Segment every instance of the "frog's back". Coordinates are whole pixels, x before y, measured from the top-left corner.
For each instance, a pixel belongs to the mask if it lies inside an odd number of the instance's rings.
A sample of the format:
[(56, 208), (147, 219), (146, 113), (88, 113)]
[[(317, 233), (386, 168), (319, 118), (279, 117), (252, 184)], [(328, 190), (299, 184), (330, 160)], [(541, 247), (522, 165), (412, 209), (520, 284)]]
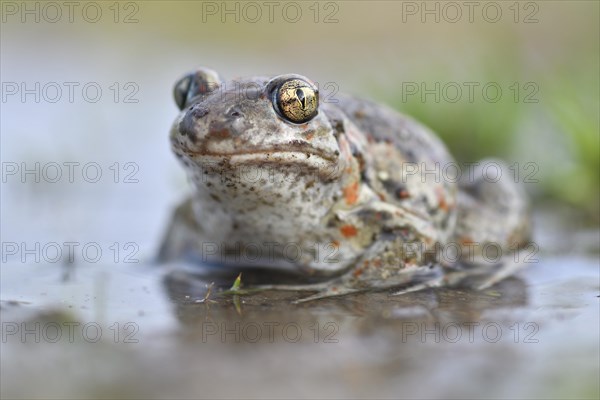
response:
[[(531, 237), (529, 208), (526, 194), (520, 187), (509, 179), (508, 167), (499, 160), (481, 160), (472, 177), (459, 168), (440, 139), (427, 128), (411, 118), (382, 105), (366, 100), (341, 95), (339, 106), (351, 121), (367, 136), (375, 170), (385, 172), (381, 178), (369, 182), (380, 193), (384, 193), (388, 201), (428, 216), (446, 240), (453, 240), (460, 244), (493, 243), (505, 249), (526, 245)], [(493, 165), (502, 170), (501, 180), (492, 182), (485, 179), (482, 166)], [(453, 179), (451, 171), (459, 171), (461, 179)], [(417, 167), (418, 172), (408, 168), (407, 164)], [(390, 144), (396, 151), (389, 150)]]
[(379, 197), (382, 201), (404, 209), (430, 223), (439, 235), (438, 240), (444, 244), (450, 236), (455, 226), (456, 214), (457, 183), (442, 178), (440, 172), (448, 165), (454, 162), (446, 147), (429, 129), (412, 119), (385, 106), (367, 100), (346, 96), (339, 96), (338, 107), (356, 127), (365, 138), (366, 147), (364, 181)]
[(357, 127), (367, 135), (367, 139), (371, 142), (382, 142), (393, 144), (403, 155), (406, 160), (413, 163), (438, 163), (442, 166), (454, 161), (443, 142), (426, 127), (413, 119), (384, 105), (368, 100), (340, 94), (338, 106)]

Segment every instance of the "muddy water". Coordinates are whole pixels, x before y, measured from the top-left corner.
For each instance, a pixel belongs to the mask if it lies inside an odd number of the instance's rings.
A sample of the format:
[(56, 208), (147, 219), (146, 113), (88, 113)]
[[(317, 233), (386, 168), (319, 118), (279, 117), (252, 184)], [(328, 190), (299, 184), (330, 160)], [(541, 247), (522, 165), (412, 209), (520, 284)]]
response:
[[(465, 289), (438, 289), (391, 297), (389, 292), (367, 293), (295, 305), (291, 302), (304, 294), (285, 292), (265, 292), (241, 296), (215, 296), (217, 286), (205, 301), (209, 279), (200, 279), (175, 266), (161, 267), (147, 263), (111, 265), (92, 265), (8, 262), (2, 266), (2, 398), (151, 398), (155, 397), (188, 398), (350, 397), (357, 398), (597, 398), (599, 369), (599, 308), (598, 231), (587, 231), (559, 241), (548, 226), (539, 227), (543, 249), (526, 269), (486, 291), (476, 292)], [(229, 286), (228, 276), (215, 283)], [(571, 252), (563, 251), (572, 240)]]

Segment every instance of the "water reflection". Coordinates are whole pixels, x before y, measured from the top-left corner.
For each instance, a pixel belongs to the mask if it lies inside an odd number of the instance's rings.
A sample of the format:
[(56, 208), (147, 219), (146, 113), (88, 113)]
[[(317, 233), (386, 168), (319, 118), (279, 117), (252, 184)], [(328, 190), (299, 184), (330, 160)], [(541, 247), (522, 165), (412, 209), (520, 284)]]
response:
[[(344, 326), (345, 334), (352, 333), (360, 335), (389, 331), (392, 335), (413, 327), (461, 325), (486, 322), (485, 311), (502, 308), (517, 309), (528, 305), (527, 284), (519, 277), (511, 277), (485, 291), (476, 291), (465, 288), (430, 289), (391, 297), (392, 291), (367, 292), (320, 300), (296, 305), (293, 301), (306, 296), (306, 292), (266, 291), (241, 295), (219, 295), (219, 291), (228, 289), (235, 278), (231, 275), (209, 276), (199, 276), (193, 273), (178, 270), (167, 274), (163, 281), (164, 287), (174, 306), (174, 311), (186, 334), (206, 340), (207, 330), (211, 331), (224, 322), (228, 328), (238, 323), (243, 324), (258, 324), (264, 328), (274, 323), (282, 325), (297, 324), (304, 330), (314, 330), (316, 325), (335, 324), (336, 329)], [(210, 297), (206, 299), (210, 287)]]
[[(596, 398), (598, 318), (597, 260), (569, 258), (569, 268), (564, 268), (565, 259), (546, 260), (480, 293), (463, 288), (430, 290), (391, 297), (388, 291), (356, 294), (295, 305), (291, 302), (307, 293), (268, 291), (242, 296), (215, 296), (219, 289), (230, 287), (236, 275), (214, 274), (198, 276), (195, 271), (170, 270), (147, 265), (112, 270), (101, 291), (95, 291), (102, 267), (78, 269), (74, 281), (61, 282), (61, 269), (47, 266), (3, 265), (1, 320), (17, 330), (24, 321), (30, 331), (37, 322), (41, 328), (40, 343), (30, 333), (23, 342), (21, 332), (9, 335), (0, 353), (8, 384), (2, 387), (4, 397), (43, 397), (51, 383), (68, 389), (63, 397), (115, 397), (115, 386), (137, 398), (165, 397), (187, 398), (200, 392), (205, 397), (253, 397), (267, 386), (275, 398), (290, 394), (290, 385), (301, 389), (297, 397), (333, 397), (398, 398), (481, 398), (490, 393), (503, 393), (512, 398), (531, 392), (545, 398), (576, 386), (583, 397)], [(52, 343), (53, 327), (76, 323), (80, 329), (88, 322), (102, 326), (103, 338), (98, 343), (76, 330), (75, 341), (71, 343), (65, 327), (61, 341)], [(79, 359), (77, 385), (57, 366), (72, 364)], [(214, 282), (211, 301), (203, 301), (210, 282)], [(25, 294), (16, 284), (25, 280), (32, 282)], [(98, 385), (98, 375), (110, 377)], [(244, 282), (249, 283), (253, 276), (244, 274)], [(103, 301), (91, 301), (104, 292)], [(132, 337), (132, 326), (139, 328)]]

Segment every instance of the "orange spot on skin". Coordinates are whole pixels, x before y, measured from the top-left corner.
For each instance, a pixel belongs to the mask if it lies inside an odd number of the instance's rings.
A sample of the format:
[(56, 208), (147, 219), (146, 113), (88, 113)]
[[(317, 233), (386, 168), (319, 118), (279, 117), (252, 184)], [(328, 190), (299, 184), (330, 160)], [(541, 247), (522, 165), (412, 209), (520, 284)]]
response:
[(356, 269), (353, 273), (353, 275), (355, 278), (360, 276), (363, 272), (364, 271), (360, 268)]
[(475, 242), (472, 238), (468, 237), (461, 237), (459, 240), (461, 244), (461, 245), (465, 245), (474, 244)]
[(230, 131), (226, 128), (221, 128), (223, 129), (218, 129), (209, 131), (209, 135), (212, 137), (223, 139), (229, 138), (231, 135)]
[(359, 190), (359, 186), (358, 182), (355, 182), (349, 186), (344, 188), (343, 191), (345, 200), (348, 205), (352, 205), (356, 203), (358, 199)]
[(347, 238), (356, 236), (358, 232), (357, 228), (355, 226), (351, 225), (343, 225), (340, 229), (341, 232), (343, 236)]
[(444, 195), (442, 187), (438, 186), (436, 188), (436, 194), (438, 198), (439, 208), (443, 210), (444, 211), (448, 211), (449, 208)]
[(306, 134), (306, 139), (310, 141), (312, 140), (314, 136), (314, 132), (310, 132)]
[(340, 244), (339, 241), (335, 240), (331, 242), (331, 245), (336, 248), (339, 248)]
[(403, 190), (398, 191), (397, 196), (398, 194), (398, 198), (403, 199), (409, 198), (410, 196), (409, 192), (408, 191), (403, 189)]

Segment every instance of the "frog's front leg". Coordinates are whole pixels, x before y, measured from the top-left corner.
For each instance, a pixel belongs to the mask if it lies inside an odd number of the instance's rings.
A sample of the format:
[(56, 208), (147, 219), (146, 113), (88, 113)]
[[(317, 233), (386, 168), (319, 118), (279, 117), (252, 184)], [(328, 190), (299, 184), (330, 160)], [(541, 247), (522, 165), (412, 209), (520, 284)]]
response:
[(309, 285), (278, 285), (260, 286), (264, 289), (302, 291), (316, 291), (317, 293), (296, 302), (302, 302), (354, 293), (367, 290), (379, 290), (406, 285), (417, 285), (421, 282), (441, 274), (441, 267), (436, 263), (435, 254), (432, 248), (438, 242), (437, 231), (427, 219), (423, 217), (386, 203), (375, 202), (355, 210), (339, 212), (337, 218), (341, 224), (356, 226), (358, 230), (367, 232), (372, 241), (367, 245), (361, 244), (358, 234), (354, 243), (352, 238), (340, 245), (363, 247), (363, 251), (341, 275), (323, 282)]
[(181, 258), (187, 253), (197, 248), (199, 241), (199, 227), (195, 220), (192, 208), (192, 200), (188, 199), (178, 206), (172, 215), (171, 220), (160, 247), (157, 257), (157, 261), (162, 263)]
[(432, 260), (428, 261), (418, 255), (416, 248), (422, 248), (424, 244), (413, 242), (404, 242), (403, 237), (391, 235), (388, 231), (386, 239), (375, 241), (356, 262), (353, 267), (341, 276), (331, 281), (297, 288), (303, 290), (317, 290), (315, 294), (296, 301), (296, 303), (305, 302), (319, 299), (345, 295), (370, 290), (382, 290), (402, 286), (419, 288), (424, 282), (428, 282), (442, 276), (442, 268)]

